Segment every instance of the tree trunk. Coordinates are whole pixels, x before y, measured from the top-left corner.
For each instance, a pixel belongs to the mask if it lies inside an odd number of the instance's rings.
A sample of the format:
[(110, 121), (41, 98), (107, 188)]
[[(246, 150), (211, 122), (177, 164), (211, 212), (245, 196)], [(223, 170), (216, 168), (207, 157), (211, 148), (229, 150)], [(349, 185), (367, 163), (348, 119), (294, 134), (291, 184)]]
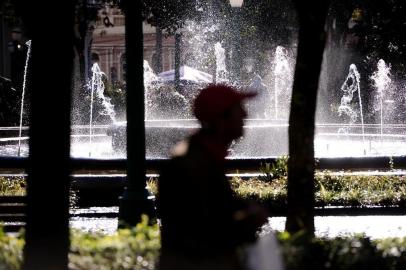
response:
[[(29, 135), (29, 154), (27, 168), (27, 199), (25, 240), (23, 269), (27, 270), (38, 269), (46, 270), (57, 269), (68, 269), (69, 233), (70, 140), (70, 112), (71, 84), (73, 61), (73, 41), (74, 7), (73, 2), (67, 1), (58, 2), (58, 8), (64, 12), (49, 12), (44, 9), (38, 9), (36, 1), (19, 1), (27, 35), (32, 41), (32, 54), (30, 59), (29, 76), (31, 91), (31, 113)], [(58, 22), (58, 31), (52, 32), (52, 38), (59, 42), (56, 47), (50, 40), (50, 34), (42, 28), (50, 22)], [(55, 2), (46, 0), (44, 5), (49, 6)], [(50, 113), (56, 121), (49, 122)], [(35, 8), (36, 12), (32, 12)]]
[(293, 233), (303, 230), (310, 236), (314, 236), (314, 173), (315, 169), (314, 154), (314, 135), (316, 103), (319, 78), (325, 42), (325, 38), (324, 27), (329, 1), (317, 0), (310, 3), (306, 1), (299, 0), (295, 0), (299, 22), (299, 37), (296, 67), (295, 71), (289, 122), (289, 150), (288, 173), (288, 209), (286, 225), (286, 231)]
[(119, 219), (119, 223), (120, 227), (134, 226), (140, 221), (143, 214), (148, 214), (150, 217), (154, 215), (154, 211), (152, 201), (148, 198), (149, 194), (146, 188), (145, 127), (144, 121), (145, 117), (144, 102), (143, 59), (143, 37), (141, 7), (141, 1), (133, 1), (127, 0), (123, 2), (123, 8), (125, 16), (125, 30), (126, 60), (126, 82), (127, 134), (127, 184), (123, 194), (120, 198)]

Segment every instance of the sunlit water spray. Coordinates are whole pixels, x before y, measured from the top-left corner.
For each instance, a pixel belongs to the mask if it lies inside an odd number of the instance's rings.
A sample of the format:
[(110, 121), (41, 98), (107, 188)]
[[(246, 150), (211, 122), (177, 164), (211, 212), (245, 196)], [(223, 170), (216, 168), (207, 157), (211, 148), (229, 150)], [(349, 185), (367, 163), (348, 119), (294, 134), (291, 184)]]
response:
[(151, 105), (149, 101), (148, 102), (148, 97), (150, 93), (150, 90), (152, 82), (158, 82), (158, 77), (153, 71), (148, 62), (149, 61), (144, 60), (143, 65), (143, 69), (144, 87), (145, 91), (144, 96), (145, 114), (145, 118), (148, 119), (149, 117), (149, 108)]
[(31, 40), (30, 40), (26, 42), (27, 48), (26, 62), (25, 63), (23, 79), (22, 94), (21, 99), (20, 114), (19, 131), (18, 150), (18, 156), (20, 156), (21, 152), (21, 145), (22, 127), (23, 121), (24, 103), (25, 93), (28, 65), (31, 53)]
[[(207, 38), (214, 35), (219, 28), (219, 25), (208, 18), (207, 20), (202, 20), (201, 22), (187, 21), (184, 28), (185, 30), (182, 36), (182, 41), (185, 45), (184, 53), (185, 57), (183, 61), (185, 64), (202, 71), (207, 72), (211, 74), (214, 67), (213, 58), (215, 56), (215, 44)], [(220, 49), (221, 46), (217, 45), (217, 49)], [(219, 50), (217, 53), (223, 54)], [(222, 66), (222, 63), (219, 65)]]
[[(93, 112), (94, 98), (95, 96), (100, 99), (103, 107), (104, 111), (100, 112), (101, 114), (110, 116), (111, 120), (114, 122), (116, 121), (115, 116), (114, 107), (111, 103), (109, 99), (104, 95), (104, 91), (105, 87), (102, 79), (104, 74), (100, 69), (99, 65), (96, 63), (94, 63), (91, 70), (92, 71), (91, 86), (90, 114), (89, 123), (89, 143), (90, 147), (92, 146), (93, 126)], [(91, 155), (91, 150), (89, 150), (89, 158)]]
[[(275, 49), (274, 68), (274, 118), (277, 119), (280, 117), (279, 108), (279, 97), (281, 93), (291, 93), (292, 71), (289, 62), (289, 57), (285, 48), (281, 46), (277, 46), (276, 51)], [(290, 101), (286, 102), (290, 104)]]
[(384, 110), (383, 105), (383, 101), (385, 96), (385, 92), (387, 91), (389, 86), (391, 82), (390, 73), (390, 65), (386, 65), (385, 61), (383, 59), (379, 59), (377, 66), (377, 69), (370, 78), (373, 80), (374, 87), (375, 87), (378, 93), (379, 97), (379, 101), (380, 105), (379, 104), (380, 112), (380, 125), (381, 139), (383, 135), (383, 121), (384, 123), (383, 116)]
[(225, 50), (222, 46), (220, 42), (217, 42), (214, 47), (215, 47), (216, 65), (216, 81), (217, 83), (222, 82), (226, 82), (228, 81), (227, 77), (227, 73), (225, 61)]
[[(363, 141), (365, 144), (365, 137), (364, 122), (362, 102), (361, 96), (360, 81), (360, 74), (356, 68), (355, 64), (351, 64), (349, 68), (349, 73), (346, 79), (341, 87), (341, 91), (343, 91), (343, 96), (341, 99), (341, 103), (338, 109), (339, 116), (344, 114), (350, 117), (349, 126), (355, 123), (358, 117), (357, 112), (353, 110), (351, 104), (353, 100), (353, 96), (355, 92), (358, 92), (359, 109), (361, 125), (362, 135)], [(338, 133), (348, 133), (348, 130), (340, 128)]]
[[(150, 67), (147, 61), (144, 61), (144, 83), (145, 93), (144, 97), (145, 111), (145, 120), (156, 120), (186, 118), (185, 114), (188, 110), (188, 100), (173, 87), (174, 77), (174, 70), (166, 71), (161, 73), (157, 76)], [(181, 81), (190, 75), (190, 67), (182, 66), (179, 71)]]
[(271, 108), (269, 105), (271, 102), (271, 94), (269, 90), (268, 91), (268, 86), (264, 84), (262, 78), (257, 74), (255, 74), (249, 86), (250, 90), (252, 90), (259, 94), (257, 96), (250, 104), (253, 105), (250, 109), (251, 117), (258, 118), (266, 119), (270, 119), (271, 117)]

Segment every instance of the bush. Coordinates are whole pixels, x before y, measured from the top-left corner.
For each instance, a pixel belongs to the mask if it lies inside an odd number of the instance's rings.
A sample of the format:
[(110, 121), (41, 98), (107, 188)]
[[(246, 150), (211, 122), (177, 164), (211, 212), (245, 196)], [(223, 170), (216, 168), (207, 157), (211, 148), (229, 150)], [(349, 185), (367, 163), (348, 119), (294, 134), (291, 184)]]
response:
[(73, 231), (71, 243), (71, 252), (69, 256), (70, 261), (69, 265), (69, 269), (75, 270), (84, 269), (90, 269), (109, 270), (118, 269), (122, 270), (127, 269), (135, 269), (144, 270), (155, 269), (155, 263), (158, 256), (160, 245), (160, 238), (158, 225), (148, 225), (148, 218), (143, 216), (142, 221), (135, 227), (131, 229), (121, 229), (112, 235), (104, 235), (100, 233), (84, 233), (80, 231)]
[[(363, 175), (339, 174), (333, 174), (328, 171), (316, 173), (315, 180), (315, 196), (316, 206), (322, 207), (327, 206), (354, 206), (358, 207), (373, 206), (395, 206), (406, 207), (406, 176), (392, 175)], [(254, 200), (267, 206), (272, 210), (285, 208), (287, 200), (287, 175), (281, 170), (277, 169), (281, 174), (276, 178), (260, 176), (245, 180), (239, 177), (233, 177), (230, 181), (231, 186), (237, 196), (243, 199)], [(157, 178), (151, 178), (148, 182), (148, 186), (153, 194), (157, 194)], [(273, 175), (269, 172), (269, 176)]]
[(0, 196), (24, 196), (26, 193), (26, 182), (24, 178), (25, 177), (0, 177)]
[(323, 269), (330, 269), (341, 270), (348, 269), (389, 270), (406, 269), (406, 261), (405, 257), (406, 253), (406, 238), (391, 238), (380, 240), (372, 240), (361, 235), (351, 237), (323, 238), (315, 238), (311, 239), (307, 238), (301, 233), (291, 236), (287, 233), (280, 233), (278, 236), (283, 249), (283, 253), (287, 270), (293, 270), (310, 269), (314, 270)]
[(269, 163), (261, 164), (260, 171), (264, 176), (261, 176), (260, 179), (266, 181), (271, 181), (274, 179), (282, 178), (287, 176), (288, 164), (288, 158), (287, 156), (283, 156), (278, 158), (277, 158), (275, 163)]
[(2, 227), (0, 225), (0, 269), (15, 270), (20, 269), (22, 261), (23, 256), (23, 252), (24, 240), (21, 233), (16, 235), (9, 235), (4, 232)]
[[(283, 253), (286, 270), (313, 269), (311, 270), (328, 269), (342, 270), (346, 269), (391, 270), (406, 269), (406, 238), (391, 238), (376, 240), (372, 240), (362, 235), (331, 238), (308, 238), (300, 232), (294, 235), (283, 232), (277, 234)], [(158, 258), (160, 246), (160, 238), (158, 225), (148, 225), (148, 219), (144, 216), (142, 222), (132, 229), (120, 229), (115, 234), (109, 235), (98, 233), (86, 233), (79, 231), (73, 231), (71, 239), (71, 251), (69, 255), (69, 269), (73, 270), (84, 269), (110, 270), (119, 269), (132, 269), (147, 270), (154, 269)], [(15, 270), (20, 269), (22, 263), (23, 233), (10, 235), (5, 234), (0, 228), (0, 269), (8, 269)]]
[[(329, 172), (317, 173), (315, 179), (315, 200), (317, 206), (357, 206), (361, 207), (366, 206), (406, 206), (406, 180), (405, 176), (395, 176), (391, 175), (379, 176), (353, 175), (334, 175)], [(253, 178), (249, 180), (242, 180), (241, 178), (235, 177), (230, 181), (233, 189), (239, 197), (246, 199), (252, 199), (268, 205), (279, 205), (279, 207), (285, 206), (287, 193), (287, 177), (283, 176), (270, 181), (259, 178)]]

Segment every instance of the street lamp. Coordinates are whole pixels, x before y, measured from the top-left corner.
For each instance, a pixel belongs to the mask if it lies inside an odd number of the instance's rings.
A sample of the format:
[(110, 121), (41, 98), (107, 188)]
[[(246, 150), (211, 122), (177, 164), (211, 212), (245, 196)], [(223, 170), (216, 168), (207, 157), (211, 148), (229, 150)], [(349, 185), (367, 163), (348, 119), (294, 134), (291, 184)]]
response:
[(230, 0), (230, 3), (231, 7), (241, 7), (243, 3), (243, 0)]
[(231, 8), (230, 13), (232, 19), (230, 23), (230, 31), (231, 35), (230, 46), (231, 51), (230, 60), (231, 64), (230, 73), (231, 77), (236, 81), (239, 81), (241, 76), (240, 75), (241, 69), (240, 67), (242, 63), (237, 60), (241, 59), (241, 55), (239, 52), (241, 48), (240, 45), (240, 41), (241, 37), (240, 33), (241, 15), (242, 10), (241, 9), (244, 0), (229, 0)]

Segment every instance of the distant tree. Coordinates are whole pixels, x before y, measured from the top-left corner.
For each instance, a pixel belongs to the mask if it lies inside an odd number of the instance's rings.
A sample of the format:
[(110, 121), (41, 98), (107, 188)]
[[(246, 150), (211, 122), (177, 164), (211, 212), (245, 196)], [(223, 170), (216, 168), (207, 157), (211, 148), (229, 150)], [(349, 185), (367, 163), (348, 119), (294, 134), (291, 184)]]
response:
[(143, 15), (144, 19), (149, 23), (154, 26), (158, 26), (168, 35), (173, 35), (180, 28), (184, 25), (185, 21), (189, 18), (196, 18), (200, 15), (196, 7), (198, 1), (194, 0), (143, 0)]
[(280, 0), (265, 1), (261, 0), (246, 0), (244, 3), (244, 23), (256, 36), (258, 40), (272, 44), (277, 44), (281, 46), (290, 46), (293, 41), (292, 39), (297, 27), (296, 14), (292, 5), (292, 1)]
[[(371, 82), (369, 78), (375, 69), (379, 59), (383, 59), (392, 66), (392, 78), (395, 80), (403, 80), (403, 75), (406, 70), (406, 36), (403, 34), (406, 30), (406, 18), (404, 15), (406, 11), (406, 2), (403, 0), (334, 0), (331, 5), (326, 26), (329, 34), (328, 54), (328, 58), (326, 62), (327, 74), (329, 74), (324, 95), (330, 105), (340, 100), (340, 91), (335, 91), (330, 89), (339, 89), (345, 77), (348, 73), (348, 66), (353, 63), (356, 64), (361, 76), (361, 88), (366, 90), (361, 92), (363, 102), (366, 113), (364, 115), (367, 121), (374, 121), (374, 119), (371, 96)], [(400, 119), (406, 117), (406, 112), (401, 112), (405, 106), (400, 103), (396, 106), (399, 116), (396, 118)], [(332, 111), (331, 119), (336, 119), (336, 112)], [(395, 91), (401, 91), (401, 88)], [(403, 95), (401, 93), (399, 100)]]
[(116, 0), (97, 0), (93, 1), (85, 0), (77, 0), (75, 11), (75, 47), (76, 53), (79, 58), (79, 66), (82, 83), (84, 86), (87, 82), (88, 78), (88, 71), (90, 70), (91, 54), (90, 56), (91, 47), (93, 39), (93, 31), (94, 31), (96, 22), (103, 19), (103, 21), (107, 27), (112, 26), (111, 22), (108, 21), (108, 17), (102, 18), (100, 16), (99, 11), (107, 6), (112, 7), (120, 7), (120, 1)]
[(205, 15), (210, 14), (214, 16), (221, 14), (229, 6), (229, 2), (226, 0), (219, 0), (215, 1), (207, 0), (143, 0), (143, 14), (144, 20), (153, 26), (158, 26), (167, 35), (174, 35), (178, 29), (182, 28), (187, 20), (191, 20), (198, 21), (205, 17)]
[(13, 27), (21, 26), (22, 24), (21, 17), (16, 13), (14, 0), (5, 0), (1, 2), (0, 3), (0, 12), (3, 16), (3, 18), (5, 22), (10, 28)]

